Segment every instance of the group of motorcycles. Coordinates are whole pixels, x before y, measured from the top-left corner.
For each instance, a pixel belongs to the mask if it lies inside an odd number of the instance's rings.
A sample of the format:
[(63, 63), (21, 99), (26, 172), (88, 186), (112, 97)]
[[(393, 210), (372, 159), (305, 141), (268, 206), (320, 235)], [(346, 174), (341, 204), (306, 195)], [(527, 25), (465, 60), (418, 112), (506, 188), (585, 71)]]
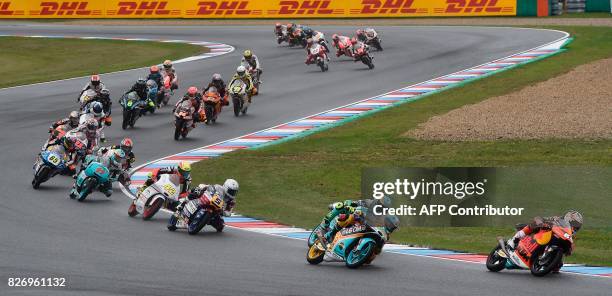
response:
[[(291, 47), (300, 46), (307, 49), (307, 64), (315, 64), (324, 72), (329, 70), (329, 60), (330, 49), (329, 44), (326, 40), (324, 34), (318, 31), (314, 31), (310, 27), (306, 26), (292, 24), (282, 25), (277, 22), (275, 30), (276, 39), (278, 44), (285, 42)], [(333, 35), (333, 42), (336, 52), (336, 57), (345, 56), (351, 58), (356, 62), (361, 62), (371, 69), (375, 68), (373, 58), (370, 52), (371, 46), (379, 51), (383, 51), (381, 38), (376, 30), (372, 28), (367, 28), (363, 30), (357, 30), (355, 35), (352, 39), (346, 36)]]

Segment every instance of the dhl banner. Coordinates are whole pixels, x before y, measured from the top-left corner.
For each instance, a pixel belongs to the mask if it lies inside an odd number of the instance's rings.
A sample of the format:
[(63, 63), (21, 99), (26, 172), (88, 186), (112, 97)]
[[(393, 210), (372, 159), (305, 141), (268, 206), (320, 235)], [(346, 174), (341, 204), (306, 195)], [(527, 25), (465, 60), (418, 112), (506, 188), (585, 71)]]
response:
[(77, 1), (55, 0), (0, 0), (0, 19), (15, 18), (349, 18), (380, 17), (485, 16), (516, 16), (516, 0), (155, 0), (85, 0)]

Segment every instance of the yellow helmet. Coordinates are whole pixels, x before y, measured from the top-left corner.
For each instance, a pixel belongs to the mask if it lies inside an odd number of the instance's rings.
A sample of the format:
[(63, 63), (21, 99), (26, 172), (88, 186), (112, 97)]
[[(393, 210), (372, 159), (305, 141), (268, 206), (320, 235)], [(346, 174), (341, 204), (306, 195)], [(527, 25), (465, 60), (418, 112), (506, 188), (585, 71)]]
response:
[(172, 67), (172, 63), (171, 60), (165, 60), (163, 63), (164, 68), (168, 68)]
[(178, 169), (179, 173), (185, 177), (191, 172), (191, 166), (189, 162), (181, 161), (178, 165)]
[(244, 57), (246, 58), (250, 58), (252, 57), (252, 53), (251, 50), (245, 50), (243, 54)]

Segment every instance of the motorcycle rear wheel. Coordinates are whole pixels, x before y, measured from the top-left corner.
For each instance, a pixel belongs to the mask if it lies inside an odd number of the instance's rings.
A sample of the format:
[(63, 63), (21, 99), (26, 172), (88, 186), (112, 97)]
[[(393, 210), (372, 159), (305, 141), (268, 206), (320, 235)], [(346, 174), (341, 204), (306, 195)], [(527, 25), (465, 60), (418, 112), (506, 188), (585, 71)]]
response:
[(318, 249), (314, 243), (312, 246), (310, 246), (308, 251), (306, 257), (307, 262), (314, 265), (318, 264), (322, 262), (324, 258), (325, 252)]
[(497, 253), (501, 248), (498, 244), (498, 246), (492, 250), (488, 256), (486, 261), (486, 265), (487, 269), (493, 272), (498, 272), (504, 269), (506, 264), (507, 259), (499, 256)]
[(563, 249), (556, 249), (551, 252), (555, 252), (547, 256), (551, 256), (549, 257), (548, 262), (542, 265), (539, 261), (540, 256), (544, 250), (544, 248), (539, 248), (541, 249), (537, 250), (532, 254), (533, 260), (532, 264), (530, 266), (530, 270), (532, 274), (537, 277), (541, 277), (546, 275), (552, 271), (555, 267), (559, 266), (562, 260), (563, 256)]

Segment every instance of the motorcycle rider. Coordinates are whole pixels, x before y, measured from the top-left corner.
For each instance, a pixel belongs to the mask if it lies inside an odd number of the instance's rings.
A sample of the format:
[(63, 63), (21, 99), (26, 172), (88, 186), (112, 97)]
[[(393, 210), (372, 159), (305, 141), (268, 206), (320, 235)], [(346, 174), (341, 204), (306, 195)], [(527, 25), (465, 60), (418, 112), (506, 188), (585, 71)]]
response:
[[(550, 229), (555, 222), (562, 219), (568, 222), (571, 226), (574, 234), (579, 231), (582, 226), (583, 222), (583, 216), (578, 212), (574, 210), (570, 210), (565, 213), (563, 217), (556, 216), (548, 217), (536, 217), (528, 224), (514, 234), (514, 236), (507, 241), (507, 246), (512, 250), (514, 250), (517, 243), (522, 239), (528, 235), (539, 232), (542, 229)], [(555, 267), (552, 271), (557, 274), (563, 265), (562, 261), (559, 266)]]
[(239, 189), (239, 185), (237, 181), (233, 179), (226, 179), (223, 185), (217, 184), (200, 184), (196, 187), (192, 189), (185, 199), (177, 206), (175, 214), (180, 212), (187, 201), (200, 198), (207, 190), (215, 190), (223, 198), (224, 206), (222, 216), (216, 216), (208, 223), (215, 228), (217, 232), (222, 232), (225, 225), (224, 218), (222, 217), (230, 217), (236, 204), (235, 198), (236, 199)]
[(229, 86), (231, 86), (236, 80), (240, 80), (246, 84), (246, 91), (249, 103), (252, 101), (252, 94), (256, 91), (251, 78), (250, 74), (248, 73), (247, 72), (245, 67), (241, 65), (237, 68), (236, 72), (233, 76), (231, 81), (229, 82)]
[[(90, 162), (95, 161), (100, 163), (108, 169), (111, 174), (112, 175), (120, 174), (124, 173), (122, 164), (125, 158), (125, 153), (120, 149), (112, 149), (101, 155), (91, 158), (89, 163), (84, 164), (86, 167)], [(113, 177), (106, 182), (99, 185), (99, 189), (106, 197), (110, 197), (113, 193), (112, 186)], [(73, 186), (69, 195), (72, 200), (78, 195), (76, 181)], [(128, 176), (127, 183), (129, 183), (129, 174)]]
[(178, 78), (176, 72), (174, 68), (171, 60), (165, 60), (162, 65), (163, 67), (163, 71), (162, 76), (170, 76), (171, 85), (170, 90), (174, 90), (178, 89), (178, 83), (177, 85)]
[[(241, 64), (244, 65), (248, 64), (249, 65), (251, 69), (255, 69), (257, 72), (258, 78), (261, 78), (263, 71), (261, 67), (261, 65), (257, 56), (252, 53), (252, 51), (248, 49), (244, 51), (242, 61), (241, 59)], [(260, 80), (259, 82), (261, 83), (261, 79)]]
[(105, 125), (109, 126), (112, 124), (111, 111), (112, 102), (110, 96), (110, 92), (108, 89), (104, 88), (100, 91), (100, 93), (93, 99), (101, 103), (103, 108), (103, 112), (105, 115), (103, 119)]
[[(314, 44), (314, 42), (312, 38), (308, 38), (310, 39), (307, 39), (307, 43), (306, 48), (307, 58), (305, 62), (306, 65), (310, 65), (311, 64), (315, 61), (316, 57), (316, 56), (311, 54), (310, 51), (311, 48)], [(327, 62), (328, 60), (329, 62), (329, 55), (327, 54), (325, 54)]]
[(123, 150), (126, 156), (125, 159), (124, 168), (125, 170), (129, 170), (132, 166), (132, 165), (135, 161), (135, 156), (132, 150), (133, 148), (133, 142), (130, 138), (126, 137), (121, 141), (119, 145), (113, 145), (109, 147), (103, 147), (99, 150), (103, 153), (105, 153), (109, 150), (114, 149), (119, 149)]
[(334, 34), (332, 36), (332, 44), (336, 49), (336, 56), (338, 57), (344, 53), (344, 48), (346, 47), (348, 51), (351, 55), (353, 51), (351, 39), (350, 37)]
[(147, 96), (147, 87), (145, 78), (141, 77), (139, 78), (138, 78), (136, 82), (129, 90), (124, 93), (124, 95), (126, 95), (131, 92), (136, 92), (140, 100), (146, 100)]
[(181, 161), (177, 167), (169, 167), (157, 169), (149, 173), (148, 177), (143, 186), (139, 188), (139, 192), (141, 192), (149, 186), (155, 183), (159, 179), (160, 175), (165, 174), (170, 174), (177, 175), (180, 180), (181, 188), (179, 198), (183, 198), (186, 197), (190, 188), (191, 180), (191, 166), (189, 162)]
[(223, 105), (225, 106), (229, 105), (229, 101), (227, 97), (227, 86), (222, 78), (221, 74), (216, 73), (212, 75), (212, 79), (210, 83), (205, 87), (204, 92), (207, 92), (211, 87), (215, 87), (217, 90), (223, 101)]
[(288, 35), (292, 35), (294, 31), (297, 27), (298, 26), (294, 23), (288, 23), (286, 26), (288, 34)]
[(351, 40), (352, 50), (352, 54), (355, 62), (359, 61), (358, 57), (356, 56), (356, 52), (358, 48), (364, 47), (367, 52), (369, 49), (369, 45), (359, 40), (358, 38), (354, 37)]
[(330, 246), (329, 242), (331, 242), (338, 231), (342, 230), (341, 229), (350, 227), (354, 225), (358, 225), (365, 224), (365, 212), (362, 207), (352, 208), (352, 211), (345, 213), (339, 214), (335, 219), (332, 227), (325, 233), (324, 238), (328, 250)]
[(201, 121), (200, 114), (200, 110), (202, 99), (202, 94), (200, 94), (196, 86), (189, 87), (187, 92), (175, 105), (173, 112), (175, 112), (178, 107), (185, 101), (190, 101), (194, 111), (192, 115), (194, 120), (192, 127), (195, 127), (195, 123)]
[(88, 154), (92, 152), (94, 148), (98, 146), (98, 138), (101, 142), (101, 134), (99, 130), (99, 122), (94, 118), (89, 118), (82, 124), (78, 128), (72, 131), (80, 132), (84, 135), (87, 140), (87, 146)]
[(90, 82), (84, 86), (82, 90), (77, 98), (77, 102), (78, 102), (83, 94), (88, 90), (94, 90), (98, 94), (101, 90), (106, 88), (106, 87), (101, 81), (101, 77), (97, 74), (93, 74), (90, 78)]
[(75, 110), (76, 111), (71, 111), (68, 117), (59, 120), (55, 122), (51, 125), (49, 129), (49, 133), (51, 133), (58, 127), (63, 125), (67, 125), (68, 128), (71, 129), (77, 128), (79, 124), (79, 112)]
[(117, 180), (122, 181), (122, 184), (126, 187), (130, 185), (130, 177), (128, 169), (127, 170), (128, 157), (124, 150), (120, 148), (111, 148), (117, 146), (113, 146), (106, 149), (99, 149), (97, 157), (98, 161), (108, 168), (111, 176)]
[(280, 45), (280, 42), (285, 41), (286, 36), (283, 35), (283, 32), (287, 32), (287, 26), (282, 24), (278, 22), (275, 25), (275, 34), (280, 41), (279, 42)]
[(330, 50), (325, 39), (325, 37), (323, 33), (319, 31), (313, 30), (307, 27), (308, 28), (304, 29), (305, 34), (306, 38), (311, 38), (325, 48), (326, 52), (330, 53)]
[(147, 75), (146, 80), (151, 80), (155, 81), (158, 87), (158, 89), (161, 89), (163, 85), (163, 81), (162, 76), (159, 71), (159, 67), (156, 65), (154, 65), (150, 67), (150, 72), (148, 76)]

